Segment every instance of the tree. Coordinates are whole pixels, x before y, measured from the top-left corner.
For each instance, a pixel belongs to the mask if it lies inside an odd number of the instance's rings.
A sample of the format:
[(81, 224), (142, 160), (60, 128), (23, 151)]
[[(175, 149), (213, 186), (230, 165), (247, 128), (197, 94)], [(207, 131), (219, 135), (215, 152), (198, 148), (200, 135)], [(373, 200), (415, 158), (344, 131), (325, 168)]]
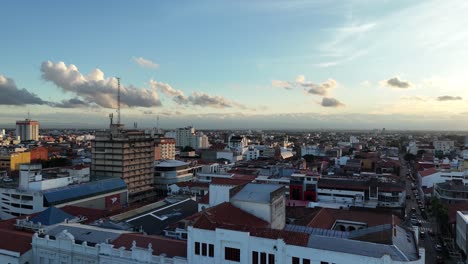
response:
[(302, 157), (304, 158), (306, 162), (313, 162), (315, 160), (315, 156), (311, 154), (307, 154)]
[(182, 150), (182, 152), (188, 152), (195, 151), (195, 149), (190, 146), (185, 146)]
[(415, 155), (410, 153), (406, 153), (404, 156), (404, 160), (408, 162), (416, 159), (416, 156)]

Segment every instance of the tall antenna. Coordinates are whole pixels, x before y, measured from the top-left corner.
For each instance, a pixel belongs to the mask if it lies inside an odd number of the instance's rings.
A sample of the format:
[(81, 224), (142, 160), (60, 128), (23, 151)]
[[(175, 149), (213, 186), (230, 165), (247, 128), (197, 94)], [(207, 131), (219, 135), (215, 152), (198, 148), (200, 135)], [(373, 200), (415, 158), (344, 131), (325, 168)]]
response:
[(30, 119), (30, 112), (28, 108), (27, 118)]
[(120, 77), (117, 77), (118, 86), (117, 103), (117, 113), (118, 115), (117, 120), (117, 124), (121, 125), (120, 124), (121, 120), (121, 116), (120, 101)]
[(159, 133), (159, 115), (157, 115), (156, 128), (156, 132)]

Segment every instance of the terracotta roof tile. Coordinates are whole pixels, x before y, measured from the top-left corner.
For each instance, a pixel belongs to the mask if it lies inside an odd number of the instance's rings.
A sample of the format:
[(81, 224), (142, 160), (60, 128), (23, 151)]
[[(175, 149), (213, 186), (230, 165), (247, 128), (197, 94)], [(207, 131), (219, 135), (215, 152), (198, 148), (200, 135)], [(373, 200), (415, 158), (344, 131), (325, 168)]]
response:
[(33, 234), (31, 233), (8, 230), (1, 229), (0, 232), (0, 249), (8, 250), (9, 251), (18, 252), (22, 254), (30, 250), (31, 249), (32, 237)]
[(131, 249), (133, 240), (135, 241), (137, 247), (143, 248), (147, 248), (150, 243), (152, 244), (153, 254), (154, 255), (166, 254), (169, 257), (179, 256), (180, 257), (187, 257), (187, 243), (186, 241), (171, 239), (164, 237), (160, 236), (146, 235), (134, 233), (129, 233), (127, 234), (123, 234), (113, 241), (112, 242), (115, 248), (125, 247), (127, 250)]
[(222, 185), (231, 185), (233, 186), (244, 185), (251, 182), (251, 180), (240, 179), (222, 178), (213, 178), (211, 182), (211, 184)]
[(436, 168), (432, 167), (433, 168), (424, 169), (426, 170), (419, 171), (419, 174), (422, 176), (420, 177), (425, 177), (433, 174), (438, 172)]

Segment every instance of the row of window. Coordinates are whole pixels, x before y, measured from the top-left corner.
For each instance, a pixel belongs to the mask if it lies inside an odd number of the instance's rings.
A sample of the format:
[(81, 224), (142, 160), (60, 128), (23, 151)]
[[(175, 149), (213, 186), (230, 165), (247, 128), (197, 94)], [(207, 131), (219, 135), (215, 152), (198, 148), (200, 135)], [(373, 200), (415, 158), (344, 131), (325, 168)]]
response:
[[(297, 257), (292, 257), (292, 264), (299, 264), (301, 263), (301, 259)], [(303, 258), (302, 260), (302, 264), (309, 264), (311, 263), (310, 259)], [(336, 263), (331, 263), (324, 261), (320, 261), (320, 264), (334, 264)]]
[[(273, 254), (268, 254), (267, 256), (267, 253), (263, 252), (260, 253), (256, 251), (253, 251), (252, 254), (252, 264), (274, 264), (275, 262), (275, 255)], [(267, 260), (267, 258), (268, 259), (268, 263)], [(268, 255), (268, 258), (267, 257)]]
[(211, 257), (214, 257), (214, 245), (205, 243), (195, 242), (195, 246), (194, 251), (195, 251), (195, 255), (199, 255)]
[[(252, 264), (275, 264), (275, 255), (266, 253), (267, 252), (262, 252), (252, 251)], [(194, 246), (195, 255), (199, 255), (203, 256), (214, 257), (214, 245), (205, 243), (195, 242), (195, 248)], [(225, 260), (240, 262), (240, 249), (237, 248), (225, 247), (224, 251)], [(292, 264), (311, 264), (310, 259), (302, 258), (303, 259), (296, 257), (292, 257)], [(323, 261), (321, 261), (320, 264), (336, 264)]]

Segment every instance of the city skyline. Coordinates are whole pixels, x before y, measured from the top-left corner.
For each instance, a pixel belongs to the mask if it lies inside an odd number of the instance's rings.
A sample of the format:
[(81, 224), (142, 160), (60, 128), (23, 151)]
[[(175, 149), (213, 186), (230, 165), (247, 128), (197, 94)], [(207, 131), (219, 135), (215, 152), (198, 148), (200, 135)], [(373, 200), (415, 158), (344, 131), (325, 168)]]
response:
[(468, 3), (461, 1), (429, 1), (419, 2), (393, 1), (330, 1), (242, 1), (217, 4), (213, 0), (180, 4), (148, 1), (135, 6), (124, 2), (108, 3), (29, 3), (27, 9), (20, 3), (4, 3), (5, 14), (0, 19), (8, 27), (5, 41), (0, 44), (0, 112), (0, 126), (13, 127), (14, 121), (25, 118), (29, 110), (32, 118), (41, 122), (41, 127), (108, 127), (108, 113), (115, 112), (117, 82), (114, 76), (122, 77), (122, 120), (130, 127), (135, 121), (142, 127), (155, 127), (158, 115), (162, 129), (193, 125), (198, 128), (303, 129), (369, 129), (373, 128), (431, 130), (468, 130), (467, 89), (468, 74), (463, 66), (468, 57), (465, 47), (468, 39), (463, 26), (468, 23)]

